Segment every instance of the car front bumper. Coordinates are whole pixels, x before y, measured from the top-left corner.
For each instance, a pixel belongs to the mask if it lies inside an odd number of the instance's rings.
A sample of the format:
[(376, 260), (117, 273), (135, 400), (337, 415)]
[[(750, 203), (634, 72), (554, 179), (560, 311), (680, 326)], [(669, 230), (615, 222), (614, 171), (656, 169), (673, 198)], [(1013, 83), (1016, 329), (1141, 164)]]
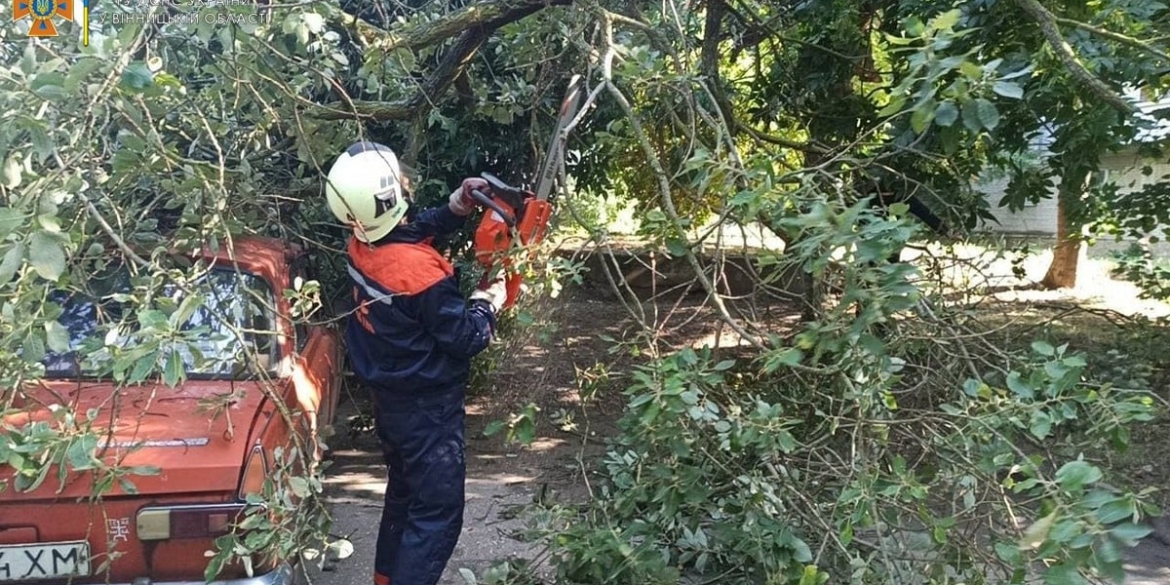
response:
[[(136, 579), (131, 582), (111, 585), (290, 585), (294, 582), (292, 568), (286, 564), (282, 565), (267, 573), (250, 578), (246, 578), (214, 581), (209, 584), (202, 579), (183, 581), (155, 581), (145, 577)], [(40, 582), (36, 585), (44, 585), (44, 582)]]

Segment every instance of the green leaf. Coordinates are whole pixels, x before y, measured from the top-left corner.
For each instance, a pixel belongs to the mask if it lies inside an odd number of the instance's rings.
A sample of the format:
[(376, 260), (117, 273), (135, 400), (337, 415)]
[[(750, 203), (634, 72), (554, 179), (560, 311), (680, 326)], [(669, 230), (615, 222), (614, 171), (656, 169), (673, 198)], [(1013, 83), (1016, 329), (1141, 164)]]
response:
[(935, 17), (931, 23), (931, 27), (935, 30), (948, 30), (953, 29), (956, 24), (958, 24), (961, 14), (958, 9), (945, 12)]
[(1070, 370), (1059, 361), (1052, 361), (1045, 363), (1044, 368), (1045, 374), (1049, 376), (1050, 379), (1056, 380), (1060, 379)]
[(1098, 508), (1096, 512), (1096, 516), (1101, 523), (1106, 525), (1115, 523), (1130, 518), (1134, 518), (1137, 512), (1132, 502), (1126, 498), (1116, 498), (1105, 503)]
[[(205, 569), (204, 576), (206, 582), (212, 582), (221, 572), (224, 564), (232, 550), (229, 539), (228, 548), (218, 548), (219, 552), (211, 559)], [(217, 540), (217, 546), (219, 543), (217, 538)]]
[(162, 329), (166, 329), (169, 324), (169, 319), (167, 315), (161, 311), (156, 309), (141, 309), (137, 315), (140, 326), (145, 330)]
[(130, 383), (136, 383), (144, 381), (154, 369), (157, 364), (158, 356), (158, 351), (153, 351), (146, 355), (136, 360), (131, 370), (127, 381)]
[(1055, 348), (1047, 342), (1038, 339), (1031, 344), (1033, 351), (1042, 356), (1050, 357), (1055, 355)]
[(25, 215), (18, 210), (7, 207), (0, 207), (0, 239), (3, 239), (23, 225), (26, 219)]
[(71, 94), (76, 92), (81, 86), (82, 82), (102, 65), (104, 61), (95, 57), (82, 57), (75, 62), (70, 68), (63, 83), (63, 87), (65, 91)]
[(1044, 583), (1047, 585), (1089, 585), (1089, 583), (1080, 573), (1075, 564), (1059, 563), (1048, 568), (1044, 575)]
[(1128, 546), (1135, 546), (1140, 539), (1144, 538), (1153, 532), (1152, 527), (1130, 523), (1125, 523), (1114, 527), (1110, 530), (1110, 534), (1120, 540)]
[(172, 313), (168, 320), (169, 325), (173, 328), (178, 328), (188, 321), (197, 309), (203, 305), (204, 300), (201, 295), (195, 294), (185, 296), (176, 311)]
[(118, 482), (120, 487), (125, 494), (132, 495), (138, 495), (138, 490), (134, 483), (128, 479), (124, 477), (119, 477)]
[(978, 132), (982, 130), (983, 126), (975, 105), (975, 100), (971, 99), (962, 101), (961, 110), (961, 117), (964, 125), (970, 132)]
[(910, 120), (911, 127), (916, 133), (921, 134), (927, 129), (934, 118), (935, 114), (933, 103), (928, 103), (914, 110)]
[(1056, 518), (1056, 513), (1054, 512), (1044, 517), (1039, 519), (1028, 527), (1024, 532), (1018, 547), (1025, 550), (1038, 548), (1047, 538), (1050, 529)]
[(1050, 540), (1062, 544), (1067, 543), (1077, 536), (1081, 534), (1082, 531), (1080, 523), (1071, 519), (1063, 519), (1054, 525), (1049, 534)]
[(93, 453), (96, 447), (97, 439), (95, 435), (83, 435), (70, 443), (66, 453), (67, 460), (70, 468), (77, 471), (91, 469), (93, 461)]
[(0, 262), (0, 286), (10, 282), (23, 263), (25, 252), (25, 244), (18, 242), (7, 250)]
[(984, 74), (984, 69), (976, 63), (966, 60), (965, 60), (959, 65), (959, 69), (969, 80), (981, 80)]
[(1035, 410), (1031, 416), (1029, 426), (1030, 431), (1037, 439), (1042, 440), (1046, 438), (1051, 431), (1052, 425), (1052, 419), (1046, 412), (1039, 410)]
[(325, 24), (325, 20), (323, 16), (315, 12), (307, 12), (302, 14), (302, 19), (309, 31), (315, 34), (319, 34), (324, 30)]
[(789, 347), (770, 352), (765, 359), (764, 368), (765, 372), (772, 374), (784, 366), (794, 366), (799, 364), (803, 357), (803, 352), (796, 348)]
[(32, 234), (29, 243), (29, 262), (42, 278), (52, 281), (57, 281), (65, 270), (66, 259), (63, 250), (57, 239), (47, 232), (43, 231), (37, 231)]
[(792, 537), (789, 543), (793, 550), (795, 560), (802, 563), (807, 563), (813, 561), (813, 556), (810, 547), (800, 538)]
[(916, 37), (920, 36), (925, 32), (926, 26), (924, 22), (918, 16), (911, 16), (905, 20), (904, 27), (909, 34)]
[(878, 113), (879, 116), (884, 117), (889, 117), (900, 113), (905, 105), (906, 100), (904, 96), (898, 96), (891, 99), (887, 105)]
[(782, 452), (786, 453), (790, 453), (795, 450), (797, 445), (794, 436), (789, 432), (785, 430), (775, 432), (775, 439)]
[[(22, 178), (22, 171), (21, 164), (17, 157), (10, 155), (4, 162), (2, 169), (0, 169), (0, 180), (5, 187), (11, 189), (15, 189), (21, 184)], [(14, 212), (9, 207), (1, 209), (6, 212)]]
[(289, 487), (295, 496), (299, 498), (305, 498), (309, 496), (311, 492), (308, 481), (302, 477), (290, 477), (288, 483)]
[(469, 585), (477, 585), (478, 583), (477, 579), (473, 572), (469, 569), (464, 567), (459, 568), (459, 572), (465, 582)]
[(181, 382), (184, 376), (184, 362), (177, 350), (172, 350), (166, 361), (163, 373), (163, 382), (169, 387), (174, 388)]
[(1020, 374), (1013, 371), (1007, 376), (1006, 381), (1008, 388), (1019, 397), (1026, 400), (1032, 400), (1035, 396), (1035, 389), (1031, 387), (1028, 383), (1024, 382)]
[(1003, 561), (1012, 565), (1016, 565), (1020, 563), (1021, 559), (1020, 551), (1019, 547), (1003, 542), (997, 542), (993, 547), (997, 556)]
[(22, 347), (22, 358), (28, 363), (40, 363), (44, 358), (46, 354), (44, 342), (39, 335), (29, 335), (24, 339)]
[(1012, 99), (1022, 99), (1024, 95), (1024, 91), (1021, 86), (1012, 82), (1000, 81), (993, 84), (993, 91), (1000, 96)]
[(532, 418), (525, 416), (515, 424), (513, 431), (514, 433), (514, 440), (519, 443), (525, 445), (531, 444), (535, 438), (535, 422)]
[(1100, 540), (1098, 544), (1094, 546), (1095, 567), (1099, 572), (1113, 583), (1118, 584), (1123, 584), (1127, 582), (1127, 575), (1123, 555), (1112, 539), (1105, 538)]
[(45, 84), (38, 87), (32, 91), (38, 97), (50, 101), (68, 97), (68, 95), (61, 85)]
[(1100, 469), (1084, 461), (1070, 461), (1060, 468), (1055, 475), (1055, 479), (1060, 486), (1066, 490), (1075, 491), (1081, 490), (1084, 486), (1093, 484), (1102, 479), (1103, 475)]
[(934, 122), (941, 127), (950, 127), (959, 119), (959, 110), (953, 101), (948, 100), (942, 102), (938, 107), (935, 112)]
[(57, 321), (47, 321), (44, 325), (46, 332), (46, 337), (48, 348), (52, 351), (58, 353), (64, 353), (69, 351), (70, 347), (70, 335), (67, 329)]
[(124, 70), (121, 79), (121, 86), (127, 89), (138, 91), (144, 90), (152, 85), (153, 81), (153, 73), (145, 62), (139, 61), (130, 63)]
[(498, 433), (507, 426), (505, 421), (499, 420), (495, 420), (486, 425), (483, 431), (483, 435), (489, 437)]
[(54, 140), (50, 135), (47, 126), (37, 123), (28, 125), (27, 129), (33, 145), (33, 150), (37, 156), (38, 161), (43, 164), (51, 157), (56, 148), (56, 144)]
[(806, 565), (804, 568), (800, 579), (798, 585), (820, 585), (824, 581), (820, 578), (821, 574), (815, 565)]
[(973, 102), (973, 106), (977, 117), (983, 128), (989, 130), (993, 130), (998, 126), (1000, 119), (1000, 115), (995, 105), (991, 102), (983, 98), (976, 98)]
[(689, 250), (689, 244), (686, 239), (670, 238), (665, 242), (668, 253), (673, 257), (685, 257)]

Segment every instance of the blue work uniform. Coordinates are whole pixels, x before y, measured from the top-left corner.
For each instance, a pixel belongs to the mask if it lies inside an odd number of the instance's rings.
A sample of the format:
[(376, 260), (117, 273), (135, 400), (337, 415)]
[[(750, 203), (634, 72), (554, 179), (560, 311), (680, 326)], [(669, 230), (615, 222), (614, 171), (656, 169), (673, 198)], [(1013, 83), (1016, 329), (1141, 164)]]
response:
[(437, 583), (460, 535), (463, 520), (465, 471), (464, 398), (472, 357), (486, 348), (493, 334), (496, 319), (490, 303), (480, 300), (467, 301), (459, 290), (453, 267), (432, 245), (433, 238), (452, 232), (465, 221), (445, 206), (422, 211), (372, 245), (351, 238), (348, 248), (348, 265), (356, 307), (347, 324), (348, 352), (354, 374), (372, 390), (376, 426), (389, 473), (375, 559), (375, 585), (433, 585)]

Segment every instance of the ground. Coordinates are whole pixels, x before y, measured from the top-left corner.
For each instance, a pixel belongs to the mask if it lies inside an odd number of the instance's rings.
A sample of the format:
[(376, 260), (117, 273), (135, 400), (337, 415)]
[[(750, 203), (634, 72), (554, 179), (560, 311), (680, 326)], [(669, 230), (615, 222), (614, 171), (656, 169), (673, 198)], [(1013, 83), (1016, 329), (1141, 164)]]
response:
[[(515, 537), (524, 524), (518, 509), (541, 496), (581, 501), (588, 498), (595, 458), (603, 452), (605, 438), (614, 432), (623, 407), (620, 381), (606, 376), (632, 364), (632, 356), (610, 350), (612, 343), (601, 336), (619, 340), (631, 323), (622, 305), (613, 297), (576, 291), (550, 302), (540, 318), (523, 329), (528, 332), (486, 358), (496, 360), (492, 373), (478, 382), (467, 404), (467, 506), (462, 537), (441, 583), (448, 585), (468, 583), (463, 571), (479, 575), (498, 559), (515, 558), (543, 561), (541, 551)], [(335, 517), (334, 535), (352, 541), (355, 553), (348, 558), (328, 565), (317, 582), (353, 585), (369, 583), (384, 480), (376, 442), (366, 427), (367, 402), (362, 392), (352, 387), (342, 399), (326, 492)], [(1045, 292), (1030, 290), (1004, 292), (1000, 300), (1033, 307), (1083, 306), (1103, 314), (1161, 316), (1170, 314), (1170, 306), (1138, 300), (1135, 288), (1108, 276), (1108, 263), (1090, 259), (1082, 274), (1083, 286), (1071, 291)], [(1148, 539), (1130, 553), (1128, 585), (1170, 584), (1170, 533), (1167, 529)], [(1117, 462), (1133, 474), (1149, 473), (1143, 483), (1170, 482), (1170, 470), (1161, 466), (1170, 454), (1163, 427), (1135, 435), (1142, 458)], [(531, 402), (541, 409), (534, 442), (524, 447), (506, 444), (502, 432), (487, 438), (484, 429)], [(687, 318), (692, 307), (685, 303), (677, 307), (679, 327), (667, 335), (674, 344), (697, 345), (708, 343), (720, 334), (713, 321)], [(1043, 254), (1025, 259), (1026, 279), (1044, 268)]]

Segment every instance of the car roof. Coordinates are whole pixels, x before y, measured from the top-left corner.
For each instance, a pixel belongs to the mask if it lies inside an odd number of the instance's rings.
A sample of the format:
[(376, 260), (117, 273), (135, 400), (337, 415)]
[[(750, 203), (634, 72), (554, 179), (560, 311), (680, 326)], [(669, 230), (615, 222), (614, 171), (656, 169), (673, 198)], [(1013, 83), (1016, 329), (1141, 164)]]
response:
[(305, 252), (302, 246), (279, 239), (259, 236), (244, 236), (231, 239), (230, 246), (227, 241), (220, 241), (217, 252), (205, 247), (202, 255), (207, 258), (213, 258), (220, 264), (237, 264), (242, 268), (255, 273), (279, 284), (284, 282), (289, 271), (288, 264)]

